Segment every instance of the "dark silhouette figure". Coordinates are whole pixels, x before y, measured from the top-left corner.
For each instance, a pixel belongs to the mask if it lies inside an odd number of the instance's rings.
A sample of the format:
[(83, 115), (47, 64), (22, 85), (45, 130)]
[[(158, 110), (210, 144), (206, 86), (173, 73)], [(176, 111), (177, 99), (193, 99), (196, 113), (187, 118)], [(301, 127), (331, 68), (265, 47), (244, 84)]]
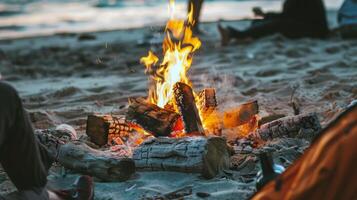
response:
[(203, 1), (204, 0), (189, 0), (188, 3), (188, 14), (191, 10), (191, 4), (193, 7), (193, 18), (195, 22), (193, 29), (194, 34), (195, 33), (199, 33), (199, 20), (202, 7)]
[(0, 163), (18, 190), (17, 192), (5, 197), (0, 196), (0, 200), (4, 199), (8, 200), (14, 199), (37, 200), (58, 199), (66, 199), (73, 195), (77, 196), (74, 199), (88, 200), (93, 198), (93, 187), (92, 179), (87, 176), (83, 176), (78, 179), (76, 189), (69, 191), (55, 191), (51, 192), (46, 189), (48, 170), (55, 159), (53, 150), (49, 149), (44, 145), (40, 143), (38, 139), (35, 135), (30, 121), (26, 112), (23, 108), (21, 100), (16, 91), (11, 86), (0, 81)]
[(337, 30), (343, 38), (357, 38), (357, 0), (345, 0), (342, 5), (338, 12), (338, 17), (337, 19), (339, 24), (339, 28)]
[(280, 33), (287, 37), (292, 38), (308, 37), (321, 38), (327, 36), (329, 31), (326, 16), (325, 8), (322, 0), (286, 0), (283, 5), (283, 9), (281, 13), (265, 13), (259, 8), (254, 8), (253, 11), (256, 16), (262, 17), (262, 19), (253, 21), (251, 27), (246, 30), (241, 31), (230, 27), (224, 28), (219, 25), (218, 27), (222, 37), (222, 45), (226, 45), (231, 39), (237, 39), (258, 38), (270, 35), (276, 33)]

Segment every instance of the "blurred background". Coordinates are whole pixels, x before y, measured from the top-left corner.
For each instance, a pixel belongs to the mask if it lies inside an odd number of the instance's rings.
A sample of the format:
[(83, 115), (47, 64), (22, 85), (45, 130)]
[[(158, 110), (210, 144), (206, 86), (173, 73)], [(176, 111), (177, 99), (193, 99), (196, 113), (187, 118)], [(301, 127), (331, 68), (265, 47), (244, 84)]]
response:
[[(0, 39), (45, 35), (57, 33), (97, 31), (134, 28), (145, 26), (150, 26), (163, 25), (167, 19), (168, 15), (168, 11), (167, 6), (168, 0), (0, 0)], [(282, 0), (205, 0), (201, 18), (203, 22), (222, 20), (235, 20), (252, 17), (251, 8), (254, 6), (261, 6), (265, 10), (280, 10)], [(177, 12), (178, 17), (184, 17), (186, 14), (187, 0), (176, 0)], [(325, 0), (325, 4), (328, 10), (336, 10), (341, 4), (343, 0)]]

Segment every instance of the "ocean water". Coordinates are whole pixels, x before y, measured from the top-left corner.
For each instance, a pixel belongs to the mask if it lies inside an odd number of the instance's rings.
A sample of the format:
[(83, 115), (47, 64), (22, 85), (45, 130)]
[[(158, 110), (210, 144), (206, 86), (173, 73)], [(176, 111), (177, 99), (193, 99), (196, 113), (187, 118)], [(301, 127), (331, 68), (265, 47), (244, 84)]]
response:
[[(168, 20), (168, 0), (0, 0), (0, 39), (4, 39), (24, 37), (44, 35), (67, 32), (83, 32), (135, 28), (146, 26), (153, 26), (162, 25)], [(259, 6), (266, 10), (271, 10), (276, 11), (281, 8), (282, 0), (206, 0), (203, 7), (201, 21), (234, 20), (253, 17), (251, 10), (253, 6)], [(182, 18), (186, 16), (187, 1), (183, 0), (176, 0), (176, 16)], [(341, 4), (343, 0), (325, 0), (325, 4), (328, 9), (336, 10)]]

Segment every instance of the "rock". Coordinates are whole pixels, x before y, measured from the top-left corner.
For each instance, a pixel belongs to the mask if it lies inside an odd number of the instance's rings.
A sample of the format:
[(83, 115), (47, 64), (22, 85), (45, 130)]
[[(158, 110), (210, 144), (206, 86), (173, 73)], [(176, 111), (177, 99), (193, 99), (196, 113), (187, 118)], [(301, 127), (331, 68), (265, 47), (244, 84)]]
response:
[(198, 192), (195, 194), (199, 197), (204, 198), (211, 196), (209, 193), (203, 192)]

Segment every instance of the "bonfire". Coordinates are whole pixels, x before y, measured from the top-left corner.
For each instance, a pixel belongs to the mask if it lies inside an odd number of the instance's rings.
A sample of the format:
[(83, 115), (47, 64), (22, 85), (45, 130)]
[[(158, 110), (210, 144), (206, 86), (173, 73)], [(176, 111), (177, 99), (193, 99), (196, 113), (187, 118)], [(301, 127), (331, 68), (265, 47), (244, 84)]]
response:
[(156, 52), (149, 51), (148, 55), (139, 59), (145, 66), (145, 72), (148, 76), (149, 89), (147, 97), (131, 98), (125, 115), (105, 115), (94, 114), (88, 116), (86, 130), (89, 143), (98, 149), (93, 149), (81, 142), (69, 142), (61, 148), (59, 160), (63, 166), (79, 172), (89, 174), (106, 181), (124, 181), (128, 179), (137, 171), (174, 171), (192, 173), (199, 173), (205, 178), (212, 178), (235, 165), (233, 156), (253, 152), (252, 148), (256, 148), (268, 141), (275, 138), (296, 137), (313, 137), (321, 128), (319, 121), (315, 113), (304, 114), (288, 117), (276, 116), (265, 118), (259, 117), (259, 107), (257, 99), (242, 103), (238, 106), (227, 110), (222, 110), (219, 106), (219, 100), (214, 87), (197, 90), (188, 75), (193, 62), (195, 52), (199, 50), (202, 44), (199, 38), (193, 34), (192, 29), (194, 23), (192, 15), (194, 9), (193, 5), (186, 19), (175, 19), (175, 2), (171, 0), (169, 5), (170, 17), (166, 25), (165, 29), (161, 55)]

